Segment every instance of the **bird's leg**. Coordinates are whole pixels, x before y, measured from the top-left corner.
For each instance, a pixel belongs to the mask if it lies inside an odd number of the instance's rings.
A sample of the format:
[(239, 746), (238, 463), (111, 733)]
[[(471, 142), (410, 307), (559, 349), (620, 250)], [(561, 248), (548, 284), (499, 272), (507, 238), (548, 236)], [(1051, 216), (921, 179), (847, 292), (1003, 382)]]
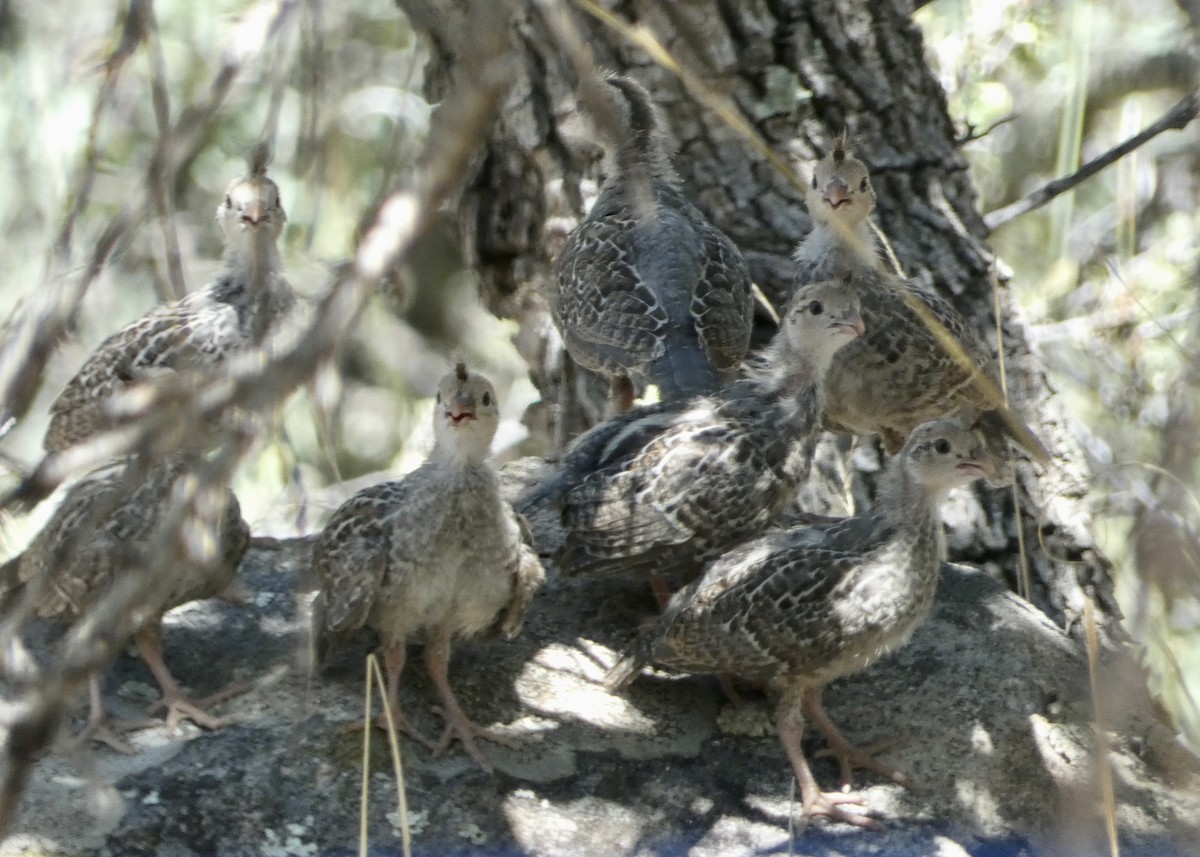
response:
[(434, 755), (445, 750), (456, 736), (467, 752), (486, 772), (491, 773), (492, 769), (474, 742), (477, 737), (514, 748), (516, 743), (505, 736), (496, 734), (472, 722), (461, 709), (451, 688), (448, 677), (448, 669), (451, 649), (449, 633), (439, 631), (428, 643), (425, 654), (427, 669), (441, 700), (446, 727)]
[(631, 380), (625, 376), (613, 376), (610, 389), (609, 406), (612, 413), (605, 416), (615, 416), (626, 412), (632, 409), (635, 399), (635, 391)]
[(118, 732), (150, 725), (150, 721), (137, 724), (116, 724), (115, 728), (111, 717), (106, 710), (103, 703), (99, 676), (93, 673), (89, 678), (89, 718), (76, 738), (78, 742), (93, 741), (101, 743), (118, 753), (129, 755), (136, 754), (135, 749), (120, 738)]
[(845, 791), (850, 788), (853, 768), (869, 770), (909, 789), (918, 789), (917, 784), (907, 776), (873, 758), (873, 754), (895, 743), (895, 741), (884, 742), (865, 749), (855, 746), (844, 736), (825, 711), (821, 700), (823, 688), (808, 688), (804, 693), (802, 700), (802, 710), (824, 737), (829, 746), (829, 754), (837, 758), (841, 777), (840, 784)]
[[(406, 662), (406, 643), (386, 645), (383, 654), (387, 685), (385, 704), (390, 711), (395, 728), (422, 744), (432, 751), (437, 749), (438, 743), (417, 730), (407, 719), (402, 712), (399, 696), (400, 679)], [(387, 730), (387, 715), (381, 712), (372, 719), (376, 727)], [(360, 721), (348, 727), (352, 729), (362, 728), (365, 724)]]
[(649, 578), (649, 585), (653, 596), (655, 600), (660, 613), (665, 612), (667, 606), (670, 601), (672, 594), (664, 578), (657, 576), (653, 576)]
[(776, 725), (778, 734), (792, 765), (800, 788), (802, 807), (806, 817), (823, 816), (864, 828), (881, 830), (881, 824), (865, 815), (843, 807), (847, 804), (861, 806), (866, 802), (860, 795), (841, 792), (828, 793), (820, 790), (804, 756), (801, 744), (803, 725), (800, 713), (786, 696), (778, 705), (776, 712)]
[(162, 690), (162, 697), (149, 708), (150, 714), (164, 707), (167, 712), (165, 722), (168, 727), (173, 728), (186, 718), (203, 728), (210, 729), (220, 728), (229, 722), (227, 718), (219, 718), (208, 713), (205, 709), (250, 689), (247, 685), (235, 685), (201, 700), (192, 701), (178, 684), (166, 666), (162, 657), (160, 627), (155, 623), (141, 629), (134, 637), (137, 649)]

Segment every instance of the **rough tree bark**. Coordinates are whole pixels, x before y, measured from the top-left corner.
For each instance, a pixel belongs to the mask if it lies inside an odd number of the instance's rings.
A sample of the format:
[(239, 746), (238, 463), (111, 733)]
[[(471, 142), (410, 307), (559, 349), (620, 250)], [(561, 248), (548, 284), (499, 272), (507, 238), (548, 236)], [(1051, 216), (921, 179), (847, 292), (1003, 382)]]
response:
[[(989, 341), (995, 342), (994, 281), (998, 283), (1009, 391), (1016, 407), (1039, 432), (1056, 458), (1047, 474), (1025, 464), (1019, 472), (1020, 528), (1028, 554), (1033, 601), (1060, 623), (1075, 630), (1086, 598), (1093, 598), (1112, 631), (1118, 616), (1107, 563), (1093, 544), (1080, 452), (1026, 341), (1022, 317), (1006, 286), (1003, 265), (993, 256), (944, 92), (925, 62), (923, 41), (907, 1), (869, 2), (862, 0), (690, 0), (672, 3), (625, 0), (603, 4), (624, 19), (647, 27), (686, 66), (710, 87), (728, 96), (778, 152), (810, 160), (821, 154), (834, 134), (846, 126), (872, 169), (879, 199), (876, 217), (907, 273), (932, 279)], [(522, 320), (522, 342), (535, 381), (549, 399), (556, 395), (561, 364), (541, 295), (558, 241), (582, 211), (581, 182), (599, 179), (599, 152), (578, 128), (571, 63), (560, 53), (542, 15), (550, 2), (511, 4), (518, 80), (459, 203), (458, 218), (465, 255), (477, 272), (484, 301), (494, 312)], [(800, 194), (731, 129), (686, 92), (677, 79), (616, 33), (571, 6), (570, 12), (601, 68), (628, 70), (651, 88), (665, 111), (678, 144), (677, 164), (701, 209), (742, 247), (757, 282), (776, 304), (787, 300), (790, 251), (810, 227)], [(1008, 489), (981, 489), (974, 506), (956, 517), (950, 541), (954, 557), (985, 567), (1016, 589), (1021, 576), (1013, 495)], [(441, 83), (457, 60), (459, 35), (471, 18), (467, 0), (396, 0), (431, 45), (426, 92), (432, 102), (441, 97)]]

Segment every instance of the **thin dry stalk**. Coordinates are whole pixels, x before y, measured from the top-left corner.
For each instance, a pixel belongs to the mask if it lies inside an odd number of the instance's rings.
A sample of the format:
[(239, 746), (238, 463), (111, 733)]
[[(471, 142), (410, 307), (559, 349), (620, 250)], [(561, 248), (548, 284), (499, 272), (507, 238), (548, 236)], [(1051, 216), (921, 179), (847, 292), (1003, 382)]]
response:
[(360, 824), (359, 851), (360, 857), (368, 857), (369, 849), (368, 816), (370, 786), (370, 734), (372, 730), (372, 685), (377, 686), (383, 701), (382, 709), (384, 714), (397, 791), (397, 809), (400, 819), (402, 850), (404, 857), (411, 857), (411, 836), (404, 774), (398, 736), (393, 713), (387, 699), (386, 684), (376, 653), (370, 653), (366, 659), (366, 673), (363, 752), (362, 759), (363, 771), (360, 798)]
[(1092, 602), (1089, 598), (1085, 603), (1085, 628), (1091, 690), (1094, 714), (1093, 728), (1096, 735), (1096, 767), (1105, 818), (1110, 857), (1119, 857), (1119, 844), (1117, 831), (1115, 798), (1112, 772), (1109, 761), (1110, 751), (1103, 708), (1098, 666), (1099, 650), (1098, 635)]

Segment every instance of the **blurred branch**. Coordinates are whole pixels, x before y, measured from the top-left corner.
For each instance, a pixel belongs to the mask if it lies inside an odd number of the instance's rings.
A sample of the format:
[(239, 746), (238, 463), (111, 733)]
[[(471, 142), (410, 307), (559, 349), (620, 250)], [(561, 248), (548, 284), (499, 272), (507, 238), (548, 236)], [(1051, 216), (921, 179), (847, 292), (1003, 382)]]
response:
[[(53, 290), (64, 289), (48, 308), (35, 312), (27, 306), (31, 319), (10, 318), (0, 345), (0, 427), (22, 417), (31, 405), (50, 356), (61, 341), (86, 292), (125, 233), (139, 225), (146, 216), (148, 192), (133, 193), (105, 229), (84, 273), (71, 287), (63, 288), (53, 269), (45, 276)], [(295, 0), (267, 0), (252, 9), (231, 34), (231, 44), (223, 54), (221, 65), (210, 87), (207, 100), (184, 111), (171, 132), (161, 136), (146, 169), (144, 185), (156, 188), (159, 174), (172, 179), (205, 143), (208, 129), (243, 64), (259, 53), (294, 7)], [(106, 65), (119, 69), (137, 45), (141, 32), (139, 18), (130, 14), (118, 50)], [(74, 219), (82, 209), (80, 192), (55, 244), (59, 268), (67, 265)], [(94, 140), (91, 136), (81, 184), (90, 190), (95, 162)], [(105, 91), (115, 85), (115, 72), (107, 78), (97, 99), (97, 112), (112, 99), (112, 93)], [(93, 118), (93, 132), (99, 121), (98, 112)]]
[[(142, 33), (146, 41), (150, 57), (152, 101), (160, 140), (168, 140), (170, 133), (170, 105), (166, 82), (166, 66), (152, 0), (133, 0), (130, 15), (139, 15), (143, 18)], [(187, 292), (177, 234), (169, 203), (167, 189), (167, 177), (161, 170), (150, 178), (156, 211), (163, 234), (170, 294), (159, 294), (160, 302), (181, 299)]]
[[(40, 495), (64, 476), (63, 459), (138, 450), (151, 462), (198, 439), (213, 419), (240, 407), (255, 413), (273, 412), (290, 393), (329, 359), (386, 273), (405, 256), (433, 221), (441, 205), (460, 189), (471, 162), (483, 144), (512, 81), (507, 24), (502, 4), (478, 3), (464, 39), (468, 43), (457, 85), (438, 111), (421, 164), (408, 187), (392, 194), (381, 207), (360, 244), (353, 264), (345, 267), (307, 325), (276, 357), (257, 349), (231, 359), (225, 368), (227, 375), (180, 373), (178, 377), (130, 391), (129, 399), (141, 399), (140, 422), (44, 458), (34, 473), (5, 498), (0, 509), (20, 497)], [(0, 702), (0, 719), (9, 726), (6, 773), (0, 787), (0, 838), (11, 820), (36, 755), (50, 742), (68, 701), (76, 695), (92, 673), (108, 664), (135, 629), (134, 605), (142, 596), (142, 588), (170, 578), (154, 572), (180, 558), (186, 540), (176, 537), (203, 486), (225, 485), (252, 438), (250, 431), (230, 437), (185, 498), (173, 504), (168, 524), (161, 527), (151, 557), (128, 569), (103, 600), (72, 628), (63, 656), (14, 702)]]
[(1081, 342), (1106, 332), (1133, 325), (1132, 336), (1141, 339), (1150, 339), (1172, 332), (1187, 323), (1200, 310), (1194, 309), (1180, 310), (1169, 315), (1143, 320), (1143, 314), (1136, 308), (1127, 306), (1100, 310), (1087, 315), (1050, 323), (1027, 326), (1027, 336), (1031, 344), (1039, 344), (1062, 341)]
[(409, 189), (396, 191), (382, 204), (371, 228), (363, 235), (353, 264), (345, 268), (315, 312), (309, 327), (279, 356), (271, 359), (259, 349), (233, 359), (219, 372), (179, 372), (152, 384), (139, 385), (120, 396), (111, 406), (127, 409), (137, 421), (101, 434), (84, 443), (45, 456), (35, 469), (0, 500), (0, 509), (42, 500), (73, 472), (135, 450), (161, 457), (200, 441), (206, 428), (232, 407), (263, 413), (275, 407), (332, 355), (368, 297), (378, 289), (383, 277), (426, 230), (436, 209), (461, 187), (471, 159), (482, 145), (511, 78), (506, 23), (495, 11), (477, 14), (487, 34), (464, 62), (459, 89), (437, 112), (426, 150)]
[(99, 156), (97, 142), (101, 120), (113, 100), (120, 77), (126, 62), (133, 54), (141, 41), (143, 18), (131, 7), (124, 20), (118, 44), (103, 64), (104, 79), (99, 88), (92, 111), (86, 140), (84, 162), (81, 166), (76, 194), (60, 228), (54, 244), (55, 254), (64, 265), (69, 259), (76, 220), (89, 202)]
[(1016, 113), (1011, 113), (996, 120), (990, 124), (981, 131), (977, 131), (973, 124), (967, 123), (965, 134), (954, 141), (957, 146), (962, 146), (984, 138), (997, 128), (1014, 121), (1017, 117)]
[(1181, 130), (1200, 113), (1200, 90), (1193, 90), (1152, 125), (1084, 165), (1073, 174), (1052, 181), (1017, 202), (984, 215), (985, 225), (991, 230), (1044, 205), (1063, 193), (1071, 189), (1160, 134), (1168, 130)]
[(1178, 0), (1178, 4), (1182, 11), (1186, 14), (1190, 21), (1193, 28), (1200, 28), (1200, 0)]

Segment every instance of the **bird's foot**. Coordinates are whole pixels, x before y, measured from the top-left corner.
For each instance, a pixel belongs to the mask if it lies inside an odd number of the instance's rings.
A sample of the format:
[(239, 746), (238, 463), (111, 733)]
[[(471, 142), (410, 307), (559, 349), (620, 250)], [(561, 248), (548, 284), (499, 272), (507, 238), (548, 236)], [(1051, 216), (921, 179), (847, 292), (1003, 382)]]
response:
[(744, 701), (734, 682), (734, 678), (731, 674), (725, 673), (716, 674), (716, 678), (723, 694), (729, 702), (735, 709), (740, 711), (743, 707)]
[(459, 740), (468, 754), (487, 773), (493, 773), (493, 768), (480, 751), (476, 743), (476, 739), (482, 739), (512, 749), (519, 749), (521, 745), (516, 739), (475, 723), (460, 712), (443, 712), (447, 722), (440, 740), (433, 754), (435, 758), (446, 750), (455, 738)]
[(820, 689), (809, 689), (803, 699), (803, 710), (826, 739), (828, 749), (821, 751), (817, 755), (833, 756), (838, 762), (841, 776), (840, 785), (843, 791), (848, 791), (851, 786), (853, 769), (858, 768), (870, 771), (911, 790), (921, 790), (917, 783), (897, 770), (874, 759), (874, 755), (898, 743), (903, 739), (895, 738), (875, 744), (866, 749), (859, 748), (848, 740), (824, 710)]
[(167, 693), (149, 708), (148, 713), (152, 714), (160, 710), (166, 710), (165, 725), (172, 730), (178, 727), (182, 721), (189, 720), (203, 729), (214, 730), (224, 727), (235, 720), (233, 715), (218, 717), (209, 713), (206, 709), (249, 691), (253, 686), (244, 682), (231, 686), (215, 694), (200, 700), (192, 700), (180, 690)]
[(818, 792), (813, 795), (807, 796), (802, 805), (806, 820), (819, 816), (846, 823), (865, 829), (882, 830), (883, 826), (876, 820), (861, 812), (848, 807), (865, 807), (867, 801), (859, 794), (843, 792)]
[[(392, 724), (397, 732), (405, 735), (421, 744), (433, 753), (439, 746), (438, 742), (428, 737), (414, 726), (401, 713), (393, 711), (392, 716)], [(389, 728), (387, 714), (381, 711), (372, 718), (370, 722), (373, 727), (387, 732)], [(360, 731), (364, 729), (367, 721), (359, 720), (342, 726), (342, 732)]]
[(893, 737), (876, 742), (865, 748), (858, 747), (839, 735), (839, 740), (835, 741), (826, 736), (831, 746), (818, 751), (815, 755), (819, 757), (832, 757), (838, 761), (840, 776), (839, 785), (843, 792), (848, 792), (852, 785), (852, 774), (855, 769), (867, 770), (913, 791), (921, 790), (920, 785), (903, 773), (877, 760), (875, 755), (899, 744), (903, 739), (899, 737)]
[(74, 746), (81, 746), (88, 742), (97, 742), (122, 755), (135, 755), (137, 751), (131, 744), (121, 738), (121, 734), (156, 725), (157, 721), (148, 719), (133, 721), (118, 720), (106, 714), (100, 717), (91, 717), (74, 739)]
[[(437, 755), (438, 742), (411, 724), (405, 716), (397, 712), (391, 712), (391, 722), (396, 728), (396, 732), (401, 732), (421, 745), (432, 754)], [(375, 728), (388, 732), (388, 713), (380, 712), (370, 719)], [(362, 729), (362, 720), (352, 725), (355, 729)]]

